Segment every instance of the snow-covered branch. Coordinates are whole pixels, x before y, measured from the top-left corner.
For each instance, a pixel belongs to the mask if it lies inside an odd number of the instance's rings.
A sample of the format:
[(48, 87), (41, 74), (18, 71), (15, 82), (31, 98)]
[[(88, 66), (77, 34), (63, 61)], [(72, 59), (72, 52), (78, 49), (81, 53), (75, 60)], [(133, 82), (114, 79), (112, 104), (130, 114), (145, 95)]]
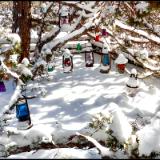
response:
[(98, 24), (100, 21), (100, 17), (98, 20), (97, 17), (98, 17), (100, 13), (96, 13), (98, 14), (95, 14), (95, 16), (89, 19), (88, 22), (85, 23), (81, 28), (77, 30), (72, 32), (72, 33), (67, 34), (67, 35), (59, 39), (55, 39), (55, 41), (48, 44), (47, 45), (51, 46), (52, 50), (52, 51), (56, 48), (61, 44), (62, 45), (66, 42), (73, 39), (78, 36), (80, 36), (92, 27), (94, 26), (94, 23), (93, 23), (95, 20), (95, 18)]
[[(84, 4), (76, 3), (72, 2), (74, 3), (70, 2), (64, 1), (66, 2), (63, 1), (62, 3), (66, 5), (74, 7), (74, 8), (80, 10), (78, 9), (83, 10), (84, 10), (88, 12), (89, 13), (93, 13), (97, 11), (98, 10), (96, 6), (96, 1), (93, 1), (91, 6), (90, 7), (87, 3), (87, 6), (84, 2)], [(95, 9), (92, 9), (93, 8)]]
[[(148, 23), (146, 19), (144, 17), (143, 19), (143, 25), (144, 23), (145, 27), (148, 27), (146, 28), (150, 30), (148, 31), (151, 31), (155, 36), (160, 37), (159, 31), (160, 31), (160, 29), (158, 29), (159, 27), (153, 24)], [(156, 28), (156, 27), (157, 27), (157, 28)]]
[(114, 153), (113, 152), (109, 150), (110, 149), (103, 146), (93, 138), (89, 136), (84, 135), (77, 132), (76, 134), (79, 136), (81, 136), (85, 138), (89, 141), (93, 143), (99, 151), (102, 157), (108, 158), (106, 157), (110, 158), (108, 157), (113, 157)]
[(160, 38), (152, 34), (150, 34), (142, 30), (137, 29), (133, 27), (129, 26), (126, 24), (125, 24), (118, 20), (115, 20), (115, 25), (125, 30), (129, 30), (128, 31), (136, 33), (144, 37), (145, 38), (146, 38), (151, 41), (157, 44), (160, 44)]

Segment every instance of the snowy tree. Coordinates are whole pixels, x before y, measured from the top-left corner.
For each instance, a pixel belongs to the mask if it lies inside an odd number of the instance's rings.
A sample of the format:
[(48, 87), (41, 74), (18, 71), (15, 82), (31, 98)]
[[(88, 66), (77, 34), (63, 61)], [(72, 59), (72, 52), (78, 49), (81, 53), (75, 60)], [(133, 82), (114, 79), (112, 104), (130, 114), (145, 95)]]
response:
[(24, 57), (29, 58), (30, 44), (30, 26), (31, 28), (30, 22), (30, 18), (31, 2), (29, 1), (14, 1), (13, 4), (13, 21), (12, 32), (16, 32), (18, 29), (18, 32), (21, 38), (21, 52), (19, 61), (21, 62)]

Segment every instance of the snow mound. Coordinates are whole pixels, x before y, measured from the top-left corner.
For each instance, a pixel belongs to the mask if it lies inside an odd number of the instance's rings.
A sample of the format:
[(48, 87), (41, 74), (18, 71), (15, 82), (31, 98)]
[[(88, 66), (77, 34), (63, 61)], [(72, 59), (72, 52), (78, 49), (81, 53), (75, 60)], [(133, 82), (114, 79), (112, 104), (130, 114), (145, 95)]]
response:
[(7, 158), (16, 158), (21, 159), (28, 158), (26, 159), (31, 158), (38, 158), (38, 157), (42, 159), (73, 159), (99, 159), (102, 157), (96, 152), (98, 152), (97, 149), (94, 148), (94, 149), (85, 150), (72, 148), (56, 148), (58, 149), (43, 150), (41, 149), (37, 151), (24, 152), (16, 155), (12, 155)]
[(115, 103), (114, 105), (114, 110), (112, 111), (112, 115), (113, 117), (112, 122), (110, 126), (110, 128), (113, 132), (113, 135), (122, 143), (126, 142), (131, 136), (132, 130), (132, 128), (128, 121), (127, 117), (124, 114), (118, 106), (117, 104), (117, 107)]
[(145, 12), (143, 11), (147, 11), (147, 8), (149, 4), (148, 3), (148, 2), (141, 1), (143, 2), (139, 2), (136, 6), (136, 10), (139, 11), (141, 12), (139, 13)]
[(127, 60), (124, 55), (122, 53), (120, 54), (119, 55), (115, 61), (116, 64), (126, 64), (128, 62), (128, 58)]
[(19, 43), (21, 42), (21, 39), (19, 35), (15, 33), (8, 33), (6, 36), (6, 38), (12, 42), (12, 45), (16, 45), (14, 44)]
[(22, 62), (21, 63), (25, 65), (27, 67), (28, 66), (30, 62), (29, 62), (28, 58), (23, 58)]
[(159, 152), (160, 148), (160, 120), (158, 119), (151, 121), (151, 124), (145, 126), (144, 128), (137, 132), (137, 134), (139, 141), (139, 154), (142, 155), (143, 155), (143, 154), (148, 156), (152, 153), (151, 152), (155, 151)]

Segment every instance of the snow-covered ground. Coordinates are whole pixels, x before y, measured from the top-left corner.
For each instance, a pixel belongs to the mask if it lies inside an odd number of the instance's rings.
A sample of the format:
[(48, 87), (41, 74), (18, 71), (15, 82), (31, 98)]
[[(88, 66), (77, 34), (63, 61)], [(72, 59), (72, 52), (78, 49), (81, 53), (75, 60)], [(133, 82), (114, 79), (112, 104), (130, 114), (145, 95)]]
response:
[[(53, 79), (44, 81), (40, 84), (35, 84), (38, 82), (31, 83), (30, 87), (38, 85), (47, 90), (47, 94), (34, 99), (28, 100), (33, 127), (25, 131), (17, 130), (17, 121), (15, 111), (14, 109), (11, 115), (12, 118), (8, 121), (9, 125), (5, 127), (5, 132), (9, 131), (15, 133), (10, 136), (3, 134), (0, 138), (0, 143), (5, 145), (5, 147), (18, 146), (25, 146), (35, 142), (39, 139), (49, 142), (61, 143), (65, 143), (67, 139), (70, 135), (74, 135), (78, 132), (85, 134), (86, 129), (94, 114), (101, 112), (103, 113), (106, 110), (113, 110), (115, 105), (122, 111), (130, 123), (134, 121), (140, 116), (145, 124), (139, 124), (141, 128), (139, 131), (140, 139), (140, 154), (144, 153), (149, 155), (151, 151), (158, 151), (160, 148), (160, 142), (155, 140), (159, 138), (160, 121), (158, 117), (160, 104), (160, 92), (159, 79), (153, 78), (154, 77), (144, 80), (140, 80), (140, 87), (135, 97), (129, 97), (126, 93), (126, 83), (129, 77), (128, 73), (120, 74), (117, 71), (113, 60), (111, 70), (108, 74), (103, 74), (99, 72), (100, 68), (100, 56), (95, 54), (95, 62), (94, 67), (85, 68), (85, 59), (84, 54), (78, 54), (73, 56), (73, 61), (74, 65), (72, 73), (63, 73), (62, 63), (62, 57), (56, 57), (56, 68), (53, 72)], [(9, 156), (8, 158), (82, 158), (99, 158), (98, 150), (96, 149), (83, 150), (77, 149), (62, 148), (60, 149), (44, 150), (32, 151)], [(11, 79), (10, 81), (5, 83), (7, 90), (5, 93), (0, 93), (0, 112), (8, 103), (8, 101), (12, 95), (15, 87), (14, 87)], [(132, 65), (127, 64), (128, 71), (132, 69)], [(125, 130), (125, 126), (122, 124), (121, 128)], [(99, 135), (99, 139), (103, 139), (103, 136)], [(151, 134), (149, 141), (147, 137)], [(121, 153), (118, 158), (123, 157)], [(151, 147), (145, 147), (149, 145)]]

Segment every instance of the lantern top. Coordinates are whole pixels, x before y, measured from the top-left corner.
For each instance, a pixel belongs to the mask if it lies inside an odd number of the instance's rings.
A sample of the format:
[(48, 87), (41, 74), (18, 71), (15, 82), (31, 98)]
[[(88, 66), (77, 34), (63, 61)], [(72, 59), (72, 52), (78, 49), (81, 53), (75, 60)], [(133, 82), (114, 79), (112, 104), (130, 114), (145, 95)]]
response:
[(26, 101), (25, 99), (19, 99), (17, 103), (17, 105), (23, 104), (27, 102)]
[(137, 71), (134, 67), (131, 71), (131, 74), (137, 75)]
[(68, 16), (69, 14), (69, 9), (65, 6), (61, 8), (59, 12), (61, 16)]
[(124, 55), (121, 53), (120, 53), (115, 61), (116, 64), (126, 64), (128, 62), (128, 58), (127, 60)]
[(66, 49), (63, 50), (63, 54), (65, 57), (72, 56), (73, 56), (70, 51), (70, 50), (66, 48)]
[(103, 54), (108, 54), (108, 50), (107, 46), (103, 46), (102, 51)]
[(147, 59), (148, 57), (148, 53), (147, 49), (145, 49), (140, 53), (142, 58)]

